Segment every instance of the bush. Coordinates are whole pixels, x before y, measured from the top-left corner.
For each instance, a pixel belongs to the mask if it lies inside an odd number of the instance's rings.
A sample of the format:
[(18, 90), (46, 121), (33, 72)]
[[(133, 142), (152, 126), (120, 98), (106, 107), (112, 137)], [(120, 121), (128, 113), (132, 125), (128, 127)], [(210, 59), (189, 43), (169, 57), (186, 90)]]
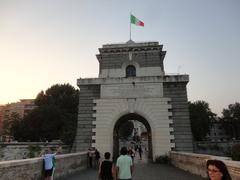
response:
[(209, 147), (211, 151), (212, 150), (220, 150), (220, 148), (216, 142), (215, 144), (214, 144)]
[(168, 164), (169, 160), (168, 156), (167, 155), (164, 155), (156, 157), (156, 161), (155, 162), (159, 164)]
[(228, 146), (227, 146), (226, 150), (224, 152), (225, 156), (232, 157), (232, 147)]
[(197, 149), (202, 150), (206, 150), (207, 149), (206, 144), (197, 144)]
[(232, 150), (232, 160), (239, 161), (240, 161), (240, 144), (235, 144), (237, 145), (233, 145)]
[(28, 146), (28, 152), (29, 150), (28, 156), (29, 158), (33, 158), (36, 157), (36, 154), (39, 154), (41, 150), (41, 147), (39, 146), (30, 146), (32, 145)]

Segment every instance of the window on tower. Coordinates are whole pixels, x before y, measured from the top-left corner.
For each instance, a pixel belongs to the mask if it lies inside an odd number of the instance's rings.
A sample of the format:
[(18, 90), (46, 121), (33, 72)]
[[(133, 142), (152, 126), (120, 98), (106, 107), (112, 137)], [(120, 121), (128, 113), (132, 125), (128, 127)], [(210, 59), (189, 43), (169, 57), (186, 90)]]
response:
[(136, 75), (136, 68), (132, 65), (130, 65), (126, 67), (126, 77), (135, 77)]

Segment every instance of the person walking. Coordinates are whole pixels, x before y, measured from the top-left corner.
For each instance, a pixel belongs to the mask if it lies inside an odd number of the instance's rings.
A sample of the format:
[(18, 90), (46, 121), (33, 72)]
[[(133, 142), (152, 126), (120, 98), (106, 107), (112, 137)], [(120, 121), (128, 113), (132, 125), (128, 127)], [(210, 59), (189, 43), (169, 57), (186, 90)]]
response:
[(128, 151), (127, 149), (127, 154), (131, 157), (133, 162), (134, 162), (135, 152), (135, 150), (133, 148), (129, 147)]
[(121, 154), (118, 158), (117, 160), (116, 167), (117, 178), (120, 180), (131, 180), (133, 171), (133, 163), (132, 158), (127, 155), (128, 152), (126, 147), (122, 147), (120, 153)]
[(142, 149), (141, 144), (138, 149), (140, 160), (142, 160)]
[(222, 161), (218, 160), (208, 160), (207, 163), (207, 172), (209, 179), (210, 180), (232, 180), (232, 178), (231, 178), (226, 166)]
[(110, 156), (112, 155), (108, 152), (105, 152), (104, 157), (105, 158), (104, 161), (102, 161), (99, 167), (99, 178), (102, 180), (116, 180), (115, 174), (115, 170), (114, 165), (112, 161), (110, 161)]

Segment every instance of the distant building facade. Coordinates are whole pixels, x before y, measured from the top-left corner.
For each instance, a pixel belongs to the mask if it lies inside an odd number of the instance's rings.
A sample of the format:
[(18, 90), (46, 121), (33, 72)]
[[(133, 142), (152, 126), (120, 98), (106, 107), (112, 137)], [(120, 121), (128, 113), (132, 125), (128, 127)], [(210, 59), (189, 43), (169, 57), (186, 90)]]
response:
[(140, 137), (142, 133), (147, 132), (147, 130), (145, 126), (140, 122), (138, 121), (134, 121), (133, 119), (132, 123), (133, 121), (134, 127), (133, 136), (139, 136)]
[(1, 105), (0, 108), (0, 129), (1, 127), (0, 131), (2, 135), (2, 129), (3, 121), (9, 119), (7, 118), (11, 116), (11, 114), (16, 113), (18, 114), (20, 118), (22, 118), (26, 115), (32, 110), (37, 107), (36, 106), (34, 103), (34, 99), (20, 99), (20, 102), (10, 103), (5, 105)]
[(90, 147), (95, 147), (101, 152), (110, 151), (116, 157), (119, 152), (119, 129), (122, 124), (130, 120), (135, 120), (141, 122), (147, 130), (148, 142), (149, 158), (154, 160), (158, 155), (163, 155), (172, 150), (191, 152), (193, 149), (192, 136), (189, 117), (187, 94), (186, 86), (189, 80), (189, 75), (165, 75), (163, 62), (166, 52), (161, 49), (164, 47), (157, 42), (150, 42), (136, 43), (130, 40), (126, 43), (120, 44), (110, 44), (104, 45), (100, 48), (97, 57), (99, 64), (99, 74), (98, 78), (90, 78), (78, 79), (77, 83), (80, 89), (79, 102), (78, 125), (77, 133), (75, 141), (75, 150), (78, 151), (86, 150)]
[(209, 140), (215, 142), (224, 141), (229, 140), (229, 137), (225, 132), (224, 128), (223, 128), (221, 123), (218, 121), (214, 121), (213, 123), (212, 121), (212, 126), (211, 126), (209, 134), (206, 136), (207, 140)]
[(20, 102), (11, 103), (6, 105), (5, 104), (4, 111), (4, 116), (7, 116), (13, 114), (11, 113), (16, 113), (20, 115), (21, 119), (22, 118), (37, 106), (34, 103), (34, 99), (20, 99)]
[(0, 105), (0, 136), (2, 134), (2, 130), (3, 120), (4, 113), (2, 112), (4, 112), (4, 108), (5, 106), (4, 105)]

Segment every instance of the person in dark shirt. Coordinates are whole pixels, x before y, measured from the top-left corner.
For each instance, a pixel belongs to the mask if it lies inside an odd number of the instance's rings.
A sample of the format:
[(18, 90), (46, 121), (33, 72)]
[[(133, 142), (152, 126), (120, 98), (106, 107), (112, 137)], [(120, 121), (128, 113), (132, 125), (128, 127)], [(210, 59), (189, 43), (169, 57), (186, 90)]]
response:
[(142, 160), (142, 151), (143, 153), (142, 149), (141, 144), (138, 149), (140, 160)]
[(99, 178), (102, 180), (115, 180), (115, 170), (114, 165), (110, 159), (111, 154), (108, 152), (107, 151), (104, 155), (105, 158), (104, 161), (101, 162), (99, 169)]

